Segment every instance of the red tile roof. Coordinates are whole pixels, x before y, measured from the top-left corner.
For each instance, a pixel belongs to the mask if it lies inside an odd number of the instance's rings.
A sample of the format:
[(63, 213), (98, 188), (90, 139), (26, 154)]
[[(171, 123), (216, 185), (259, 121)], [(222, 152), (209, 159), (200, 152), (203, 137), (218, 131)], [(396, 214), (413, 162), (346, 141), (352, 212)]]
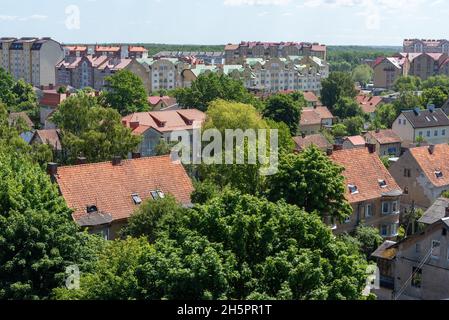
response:
[(137, 207), (132, 198), (132, 194), (138, 194), (143, 201), (151, 198), (150, 192), (159, 190), (166, 194), (172, 194), (179, 203), (186, 205), (191, 203), (190, 196), (194, 189), (191, 181), (182, 164), (172, 161), (169, 156), (162, 156), (121, 161), (123, 162), (119, 165), (114, 166), (109, 162), (63, 167), (59, 168), (56, 180), (63, 196), (70, 208), (74, 209), (73, 217), (76, 221), (87, 216), (86, 207), (94, 204), (102, 214), (111, 214), (113, 220), (121, 220), (129, 218)]
[(120, 51), (121, 48), (119, 47), (102, 46), (101, 46), (96, 46), (95, 49), (95, 51), (100, 52), (116, 52)]
[[(331, 157), (334, 162), (346, 168), (343, 173), (346, 185), (355, 185), (359, 192), (355, 194), (350, 194), (348, 186), (346, 186), (346, 198), (351, 203), (356, 203), (376, 199), (393, 192), (402, 192), (402, 191), (384, 165), (376, 153), (370, 153), (367, 148), (353, 149), (334, 151)], [(379, 185), (379, 180), (384, 180), (387, 185), (384, 189)]]
[(147, 49), (143, 47), (133, 46), (129, 46), (129, 52), (137, 52), (141, 53), (149, 51)]
[(361, 94), (356, 97), (356, 100), (364, 113), (374, 113), (379, 105), (382, 103), (382, 97), (378, 96), (370, 96)]
[(374, 138), (378, 143), (382, 145), (383, 144), (402, 143), (402, 139), (392, 130), (391, 129), (387, 129), (385, 130), (375, 131), (371, 131), (367, 133)]
[(352, 145), (357, 146), (364, 146), (366, 143), (365, 139), (362, 136), (358, 135), (359, 136), (354, 136), (348, 137), (345, 139), (352, 143)]
[(334, 117), (333, 116), (326, 106), (319, 106), (315, 108), (314, 107), (304, 108), (302, 111), (301, 116), (300, 125), (310, 125), (321, 124), (323, 120), (327, 119), (331, 119)]
[(141, 134), (151, 127), (161, 132), (169, 132), (174, 131), (189, 130), (193, 129), (193, 122), (196, 121), (202, 124), (206, 118), (206, 114), (196, 109), (182, 109), (180, 110), (156, 111), (135, 113), (122, 118), (122, 122), (126, 127), (131, 127), (131, 124), (135, 125), (133, 132), (136, 134)]
[(318, 102), (318, 98), (317, 97), (313, 92), (309, 91), (304, 91), (306, 92), (303, 92), (304, 97), (307, 102)]
[(323, 150), (325, 150), (330, 147), (332, 146), (325, 137), (321, 134), (315, 134), (313, 135), (308, 135), (303, 138), (302, 136), (298, 136), (293, 138), (294, 141), (296, 146), (296, 151), (301, 151), (308, 147), (312, 145), (314, 145)]
[[(449, 144), (440, 144), (436, 146), (432, 155), (429, 151), (429, 147), (425, 146), (425, 147), (410, 148), (410, 152), (412, 156), (416, 161), (419, 166), (428, 179), (437, 187), (445, 186), (449, 185)], [(443, 175), (441, 178), (437, 178), (435, 171), (441, 171)]]
[(61, 94), (57, 92), (55, 91), (57, 90), (43, 90), (43, 95), (40, 101), (40, 106), (57, 107), (61, 103), (67, 98), (67, 94)]

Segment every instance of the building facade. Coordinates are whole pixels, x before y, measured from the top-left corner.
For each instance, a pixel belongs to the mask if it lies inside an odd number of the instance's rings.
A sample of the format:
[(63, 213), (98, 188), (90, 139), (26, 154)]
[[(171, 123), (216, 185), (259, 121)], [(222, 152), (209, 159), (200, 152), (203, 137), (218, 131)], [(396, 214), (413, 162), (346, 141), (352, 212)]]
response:
[(56, 80), (54, 66), (63, 58), (64, 54), (62, 47), (58, 42), (49, 38), (23, 38), (19, 39), (13, 38), (0, 38), (0, 66), (5, 70), (12, 74), (15, 79), (21, 79), (35, 86), (55, 84)]
[(442, 53), (449, 54), (449, 41), (442, 39), (438, 40), (432, 39), (405, 39), (403, 45), (403, 52), (408, 53)]

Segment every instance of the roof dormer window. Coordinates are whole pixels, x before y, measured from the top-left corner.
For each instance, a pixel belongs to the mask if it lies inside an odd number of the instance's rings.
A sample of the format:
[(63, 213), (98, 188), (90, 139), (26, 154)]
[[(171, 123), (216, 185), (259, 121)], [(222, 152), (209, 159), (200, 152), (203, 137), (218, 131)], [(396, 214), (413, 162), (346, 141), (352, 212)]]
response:
[(351, 194), (357, 194), (359, 193), (358, 189), (356, 185), (349, 184), (348, 187)]
[(379, 179), (378, 182), (380, 187), (382, 188), (386, 188), (388, 186), (386, 180), (383, 180)]
[(444, 175), (443, 175), (442, 171), (438, 170), (434, 172), (436, 173), (435, 174), (436, 178), (440, 179), (443, 178)]
[(141, 197), (138, 194), (134, 193), (136, 194), (132, 194), (132, 198), (134, 202), (135, 205), (139, 205), (143, 202), (142, 201)]
[(154, 201), (155, 200), (161, 199), (165, 198), (165, 194), (162, 191), (158, 190), (154, 190), (156, 191), (151, 191), (150, 193)]

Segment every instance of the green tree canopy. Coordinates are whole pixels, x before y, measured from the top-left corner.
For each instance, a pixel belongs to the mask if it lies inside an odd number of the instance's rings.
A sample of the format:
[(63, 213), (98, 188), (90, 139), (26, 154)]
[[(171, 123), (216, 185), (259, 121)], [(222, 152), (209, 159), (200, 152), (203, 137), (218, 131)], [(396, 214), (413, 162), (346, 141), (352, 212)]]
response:
[(341, 97), (337, 102), (335, 106), (334, 107), (333, 116), (337, 116), (341, 119), (344, 119), (356, 116), (360, 116), (364, 113), (363, 112), (361, 108), (355, 99), (347, 97)]
[(301, 112), (302, 108), (304, 108), (306, 104), (302, 104), (289, 95), (281, 94), (277, 94), (269, 97), (265, 103), (265, 108), (263, 112), (264, 116), (278, 122), (284, 122), (289, 127), (291, 134), (295, 135), (298, 130)]
[(334, 107), (339, 100), (343, 97), (355, 98), (356, 94), (357, 94), (354, 83), (352, 79), (350, 74), (342, 72), (332, 72), (327, 79), (322, 79), (321, 102), (326, 106), (333, 112)]
[(207, 73), (199, 76), (192, 84), (190, 88), (183, 88), (175, 90), (174, 94), (180, 106), (188, 108), (195, 108), (205, 112), (208, 108), (208, 105), (213, 101), (219, 99), (247, 104), (251, 104), (261, 110), (261, 102), (246, 90), (242, 82), (225, 75), (221, 75), (214, 73)]
[(448, 94), (439, 87), (434, 87), (432, 88), (424, 89), (422, 93), (422, 101), (424, 106), (426, 106), (430, 104), (433, 104), (438, 108), (442, 107), (447, 101), (448, 99)]
[(108, 161), (114, 156), (121, 156), (126, 158), (129, 153), (135, 151), (142, 138), (132, 134), (129, 128), (122, 125), (120, 115), (115, 109), (101, 107), (97, 102), (96, 98), (82, 92), (71, 96), (63, 102), (55, 113), (52, 118), (54, 122), (62, 131), (62, 143), (66, 157), (65, 161), (73, 164), (78, 156), (83, 155), (89, 162)]
[(356, 66), (352, 72), (352, 77), (353, 81), (357, 82), (364, 86), (371, 81), (372, 81), (374, 72), (372, 68), (366, 64), (363, 64)]
[(394, 106), (395, 105), (389, 104), (381, 104), (376, 110), (375, 114), (375, 118), (374, 122), (376, 123), (378, 128), (391, 128), (398, 115)]
[(340, 220), (345, 218), (352, 214), (352, 210), (349, 204), (345, 199), (345, 188), (344, 179), (342, 175), (343, 168), (335, 164), (320, 150), (316, 146), (311, 146), (299, 154), (282, 154), (279, 165), (279, 170), (277, 174), (269, 177), (267, 183), (269, 187), (268, 198), (273, 201), (284, 199), (287, 203), (296, 205), (304, 209), (308, 212), (313, 212), (315, 211), (323, 217), (328, 216), (334, 217)]
[(399, 92), (410, 91), (415, 91), (420, 90), (421, 86), (421, 80), (419, 77), (413, 76), (405, 76), (397, 79), (394, 85), (394, 90)]
[(139, 77), (128, 70), (122, 70), (106, 78), (107, 88), (103, 95), (104, 101), (106, 105), (118, 111), (122, 116), (137, 112), (149, 111), (148, 95), (142, 80)]
[(364, 124), (365, 122), (363, 117), (359, 116), (355, 116), (355, 117), (348, 118), (343, 121), (344, 126), (346, 127), (347, 133), (347, 134), (351, 136), (360, 135), (362, 132), (364, 128)]

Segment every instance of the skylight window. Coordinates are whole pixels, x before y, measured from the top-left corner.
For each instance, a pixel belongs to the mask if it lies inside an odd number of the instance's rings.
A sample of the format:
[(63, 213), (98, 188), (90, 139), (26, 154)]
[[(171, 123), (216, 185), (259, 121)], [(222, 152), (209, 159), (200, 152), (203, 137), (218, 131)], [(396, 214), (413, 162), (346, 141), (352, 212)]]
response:
[(132, 198), (134, 202), (135, 205), (139, 205), (143, 202), (142, 201), (141, 197), (137, 194), (132, 194)]
[(387, 182), (384, 180), (379, 179), (378, 182), (380, 187), (382, 188), (386, 188), (387, 186)]
[(154, 190), (156, 191), (151, 191), (150, 193), (153, 199), (156, 200), (165, 198), (165, 193), (160, 190)]
[(349, 184), (351, 185), (348, 185), (349, 190), (351, 194), (358, 194), (359, 192), (357, 186), (355, 185)]
[(86, 212), (90, 214), (91, 213), (99, 212), (98, 211), (98, 209), (96, 205), (88, 205), (86, 209)]
[(444, 175), (443, 175), (442, 171), (438, 170), (434, 172), (436, 173), (435, 174), (438, 179), (443, 178)]
[(430, 118), (426, 116), (426, 120), (429, 122), (431, 122), (431, 119)]

